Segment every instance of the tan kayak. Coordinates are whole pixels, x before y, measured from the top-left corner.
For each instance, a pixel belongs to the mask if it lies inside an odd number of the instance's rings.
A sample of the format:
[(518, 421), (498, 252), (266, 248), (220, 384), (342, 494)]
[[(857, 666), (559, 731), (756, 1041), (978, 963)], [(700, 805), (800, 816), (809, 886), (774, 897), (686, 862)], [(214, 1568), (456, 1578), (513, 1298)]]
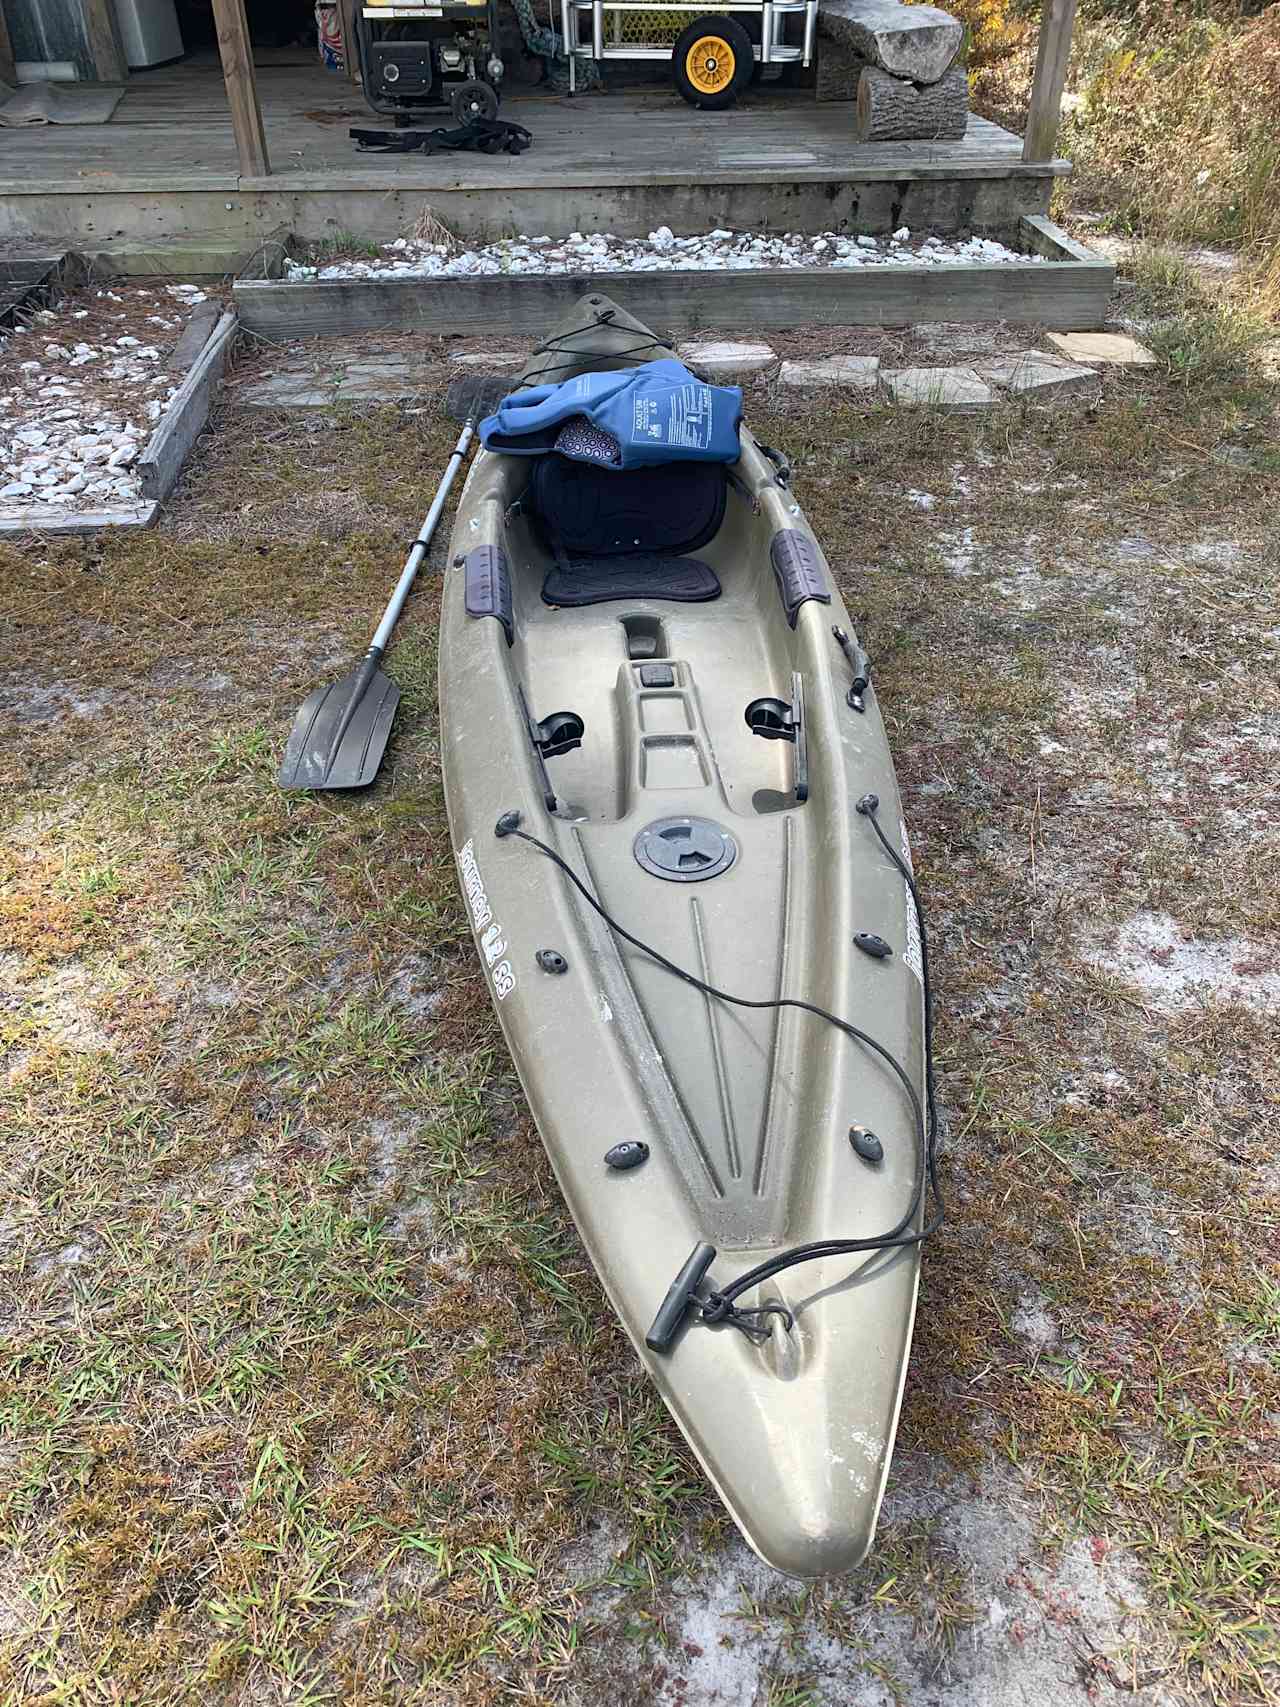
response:
[[(845, 1572), (860, 1563), (873, 1539), (904, 1387), (932, 1160), (921, 930), (907, 879), (906, 835), (884, 728), (834, 580), (779, 466), (743, 428), (739, 462), (620, 472), (480, 452), (463, 491), (446, 569), (439, 662), (444, 780), (460, 880), (502, 1028), (561, 1187), (610, 1300), (676, 1421), (748, 1542), (774, 1568), (804, 1578)], [(524, 371), (527, 384), (664, 356), (650, 331), (601, 296), (587, 297)]]

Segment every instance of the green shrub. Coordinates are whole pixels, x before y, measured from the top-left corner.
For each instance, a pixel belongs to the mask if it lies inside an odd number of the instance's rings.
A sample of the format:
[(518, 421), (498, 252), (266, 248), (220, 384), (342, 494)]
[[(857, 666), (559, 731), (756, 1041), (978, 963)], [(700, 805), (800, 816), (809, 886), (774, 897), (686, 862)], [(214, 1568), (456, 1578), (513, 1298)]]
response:
[[(1274, 312), (1280, 309), (1280, 0), (1261, 8), (1210, 0), (1175, 5), (1172, 0), (1085, 0), (1076, 27), (1060, 150), (1076, 164), (1067, 205), (1106, 214), (1114, 228), (1156, 242), (1228, 244), (1239, 250), (1246, 285)], [(962, 0), (961, 11), (971, 30), (971, 81), (976, 106), (1001, 122), (1021, 128), (1030, 91), (1035, 35), (1011, 0)]]

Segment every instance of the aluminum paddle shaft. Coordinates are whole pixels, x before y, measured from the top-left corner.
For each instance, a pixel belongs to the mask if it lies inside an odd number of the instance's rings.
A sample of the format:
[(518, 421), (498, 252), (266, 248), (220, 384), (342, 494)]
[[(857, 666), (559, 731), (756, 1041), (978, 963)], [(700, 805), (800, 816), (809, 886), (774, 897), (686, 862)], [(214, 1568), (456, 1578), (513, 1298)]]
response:
[(469, 452), (475, 433), (474, 421), (469, 420), (463, 428), (429, 510), (394, 591), (371, 641), (366, 660), (372, 660), (375, 666), (385, 651), (391, 634), (407, 600), (417, 573), (429, 548), (457, 472)]
[(471, 447), (475, 433), (474, 414), (463, 428), (420, 531), (360, 666), (340, 681), (317, 688), (299, 710), (288, 740), (279, 780), (282, 788), (307, 790), (359, 788), (373, 782), (381, 763), (400, 696), (399, 687), (378, 668), (432, 540), (456, 475)]

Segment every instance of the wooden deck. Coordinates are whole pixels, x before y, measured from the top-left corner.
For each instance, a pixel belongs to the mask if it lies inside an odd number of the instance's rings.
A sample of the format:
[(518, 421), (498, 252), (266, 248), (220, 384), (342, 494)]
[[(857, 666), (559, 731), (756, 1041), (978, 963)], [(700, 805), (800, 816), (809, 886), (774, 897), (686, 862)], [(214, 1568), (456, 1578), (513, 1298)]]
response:
[(502, 111), (534, 132), (534, 147), (520, 157), (359, 154), (347, 138), (350, 124), (376, 124), (352, 85), (310, 61), (272, 62), (257, 71), (273, 175), (256, 179), (239, 176), (225, 91), (216, 61), (197, 61), (133, 77), (110, 124), (0, 131), (0, 236), (51, 238), (91, 249), (119, 243), (248, 244), (281, 224), (309, 239), (348, 230), (381, 240), (407, 229), (427, 205), (463, 235), (478, 237), (513, 228), (562, 236), (572, 229), (640, 232), (662, 222), (686, 232), (719, 225), (878, 231), (904, 223), (941, 229), (1009, 227), (1021, 213), (1045, 213), (1052, 180), (1067, 164), (1025, 166), (1017, 137), (976, 117), (961, 142), (860, 145), (853, 140), (851, 106), (816, 103), (808, 91), (755, 92), (731, 113), (696, 113), (666, 89), (562, 97), (527, 94), (509, 99)]

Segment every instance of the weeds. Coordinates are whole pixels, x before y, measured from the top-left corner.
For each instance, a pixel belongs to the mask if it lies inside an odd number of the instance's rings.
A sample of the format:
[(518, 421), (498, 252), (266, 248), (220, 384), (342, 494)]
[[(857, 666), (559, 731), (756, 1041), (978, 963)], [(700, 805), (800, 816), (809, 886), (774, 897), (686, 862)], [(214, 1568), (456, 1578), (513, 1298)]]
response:
[[(1273, 664), (1280, 483), (1212, 460), (1258, 391), (1220, 351), (1174, 383), (1168, 365), (1108, 383), (1095, 412), (957, 421), (831, 404), (818, 431), (805, 404), (754, 396), (752, 424), (794, 454), (797, 488), (874, 652), (920, 874), (935, 915), (950, 1221), (928, 1252), (895, 1475), (876, 1554), (852, 1580), (798, 1592), (752, 1562), (624, 1343), (585, 1260), (502, 1051), (456, 891), (437, 770), (431, 577), (408, 612), (393, 668), (407, 691), (386, 777), (358, 802), (283, 797), (273, 759), (301, 694), (363, 628), (419, 504), (420, 467), (453, 433), (391, 410), (333, 413), (320, 429), (228, 416), (165, 528), (126, 541), (1, 553), (13, 694), (60, 652), (111, 699), (98, 715), (21, 726), (26, 782), (0, 796), (0, 1152), (7, 1184), (0, 1261), (9, 1310), (0, 1381), (6, 1476), (0, 1519), (10, 1570), (0, 1675), (4, 1700), (455, 1703), (695, 1700), (694, 1664), (730, 1699), (799, 1707), (876, 1690), (900, 1703), (977, 1694), (985, 1666), (1044, 1663), (1073, 1703), (1079, 1666), (1127, 1681), (1135, 1653), (1174, 1699), (1275, 1700), (1280, 1518), (1276, 1505), (1275, 1015), (1201, 990), (1168, 1009), (1102, 956), (1133, 913), (1159, 907), (1193, 943), (1242, 941), (1264, 970), (1280, 933), (1270, 755), (1280, 716)], [(1153, 318), (1195, 309), (1182, 272), (1154, 258), (1138, 280)], [(900, 501), (906, 488), (933, 496), (927, 521)], [(1146, 1610), (1116, 1606), (1131, 1582)]]
[[(1280, 12), (1275, 5), (1239, 8), (1225, 0), (1185, 9), (1156, 4), (1116, 5), (1107, 0), (1085, 0), (1075, 21), (1066, 113), (1058, 151), (1073, 161), (1073, 176), (1060, 195), (1066, 212), (1084, 211), (1107, 227), (1161, 246), (1227, 244), (1239, 260), (1239, 277), (1231, 287), (1254, 312), (1273, 321), (1280, 312), (1280, 206), (1274, 188), (1280, 177)], [(1025, 9), (1006, 0), (961, 0), (959, 11), (971, 31), (966, 59), (978, 108), (1017, 131), (1025, 124), (1037, 30)]]
[(1141, 247), (1125, 265), (1124, 272), (1137, 286), (1136, 307), (1146, 323), (1143, 336), (1181, 385), (1223, 389), (1247, 384), (1254, 378), (1254, 355), (1269, 340), (1272, 330), (1257, 310), (1233, 294), (1207, 287), (1200, 272), (1181, 254), (1160, 248)]

